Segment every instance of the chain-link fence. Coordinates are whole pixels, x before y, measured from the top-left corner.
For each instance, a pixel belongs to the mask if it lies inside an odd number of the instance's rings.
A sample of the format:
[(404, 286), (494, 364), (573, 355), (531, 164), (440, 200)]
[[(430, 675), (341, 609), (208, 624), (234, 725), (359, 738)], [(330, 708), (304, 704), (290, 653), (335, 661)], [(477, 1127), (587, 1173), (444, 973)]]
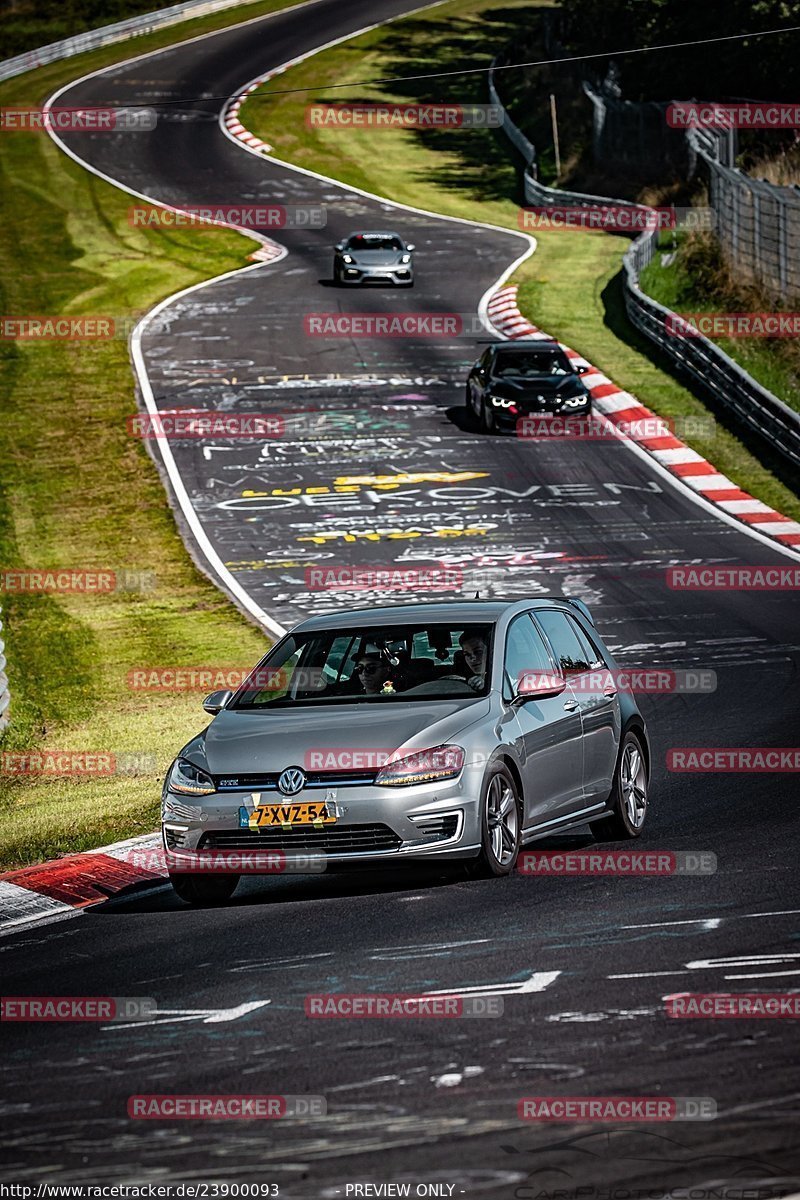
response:
[(687, 140), (703, 163), (708, 176), (709, 202), (716, 215), (716, 231), (723, 257), (739, 279), (757, 284), (774, 299), (782, 303), (791, 303), (800, 299), (800, 189), (796, 186), (780, 186), (752, 178), (732, 165), (731, 140), (726, 135), (714, 136), (703, 130), (689, 130)]
[(634, 103), (612, 95), (584, 80), (582, 86), (593, 107), (592, 153), (596, 163), (613, 163), (633, 170), (640, 175), (665, 171), (679, 175), (687, 175), (690, 166), (691, 154), (684, 130), (670, 127), (666, 118), (667, 103), (658, 102)]
[(800, 189), (754, 179), (736, 167), (737, 141), (735, 129), (671, 129), (667, 122), (667, 104), (629, 102), (612, 96), (584, 81), (583, 88), (592, 103), (594, 115), (593, 155), (598, 163), (619, 163), (642, 173), (654, 171), (691, 179), (699, 170), (706, 177), (710, 206), (715, 214), (715, 228), (723, 258), (740, 281), (759, 285), (776, 303), (792, 303), (800, 299)]
[[(639, 274), (656, 254), (658, 231), (654, 228), (647, 230), (633, 241), (623, 257), (623, 281), (626, 310), (631, 323), (666, 354), (675, 368), (758, 435), (793, 466), (800, 466), (800, 415), (758, 383), (714, 343), (700, 334), (689, 337), (675, 335), (673, 322), (680, 320), (677, 315), (648, 296), (640, 289)], [(527, 159), (523, 176), (525, 203), (539, 207), (632, 207), (627, 201), (546, 187), (535, 178), (535, 154)], [(505, 112), (504, 130), (514, 145), (530, 144)], [(490, 71), (490, 89), (493, 103), (502, 106)]]

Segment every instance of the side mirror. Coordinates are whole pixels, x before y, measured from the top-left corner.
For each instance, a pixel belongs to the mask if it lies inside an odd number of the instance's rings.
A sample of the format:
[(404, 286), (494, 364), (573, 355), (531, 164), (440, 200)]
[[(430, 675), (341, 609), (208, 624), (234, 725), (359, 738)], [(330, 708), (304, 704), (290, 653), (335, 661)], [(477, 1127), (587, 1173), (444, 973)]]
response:
[(204, 699), (203, 704), (204, 711), (212, 715), (218, 714), (227, 704), (234, 693), (230, 690), (219, 690), (212, 693)]
[(336, 251), (341, 251), (345, 248), (345, 244), (343, 241), (341, 242), (336, 243), (335, 248)]
[(413, 252), (416, 248), (414, 244), (410, 243), (406, 245), (406, 250), (409, 252)]
[(577, 375), (583, 375), (589, 372), (590, 369), (588, 365), (584, 364), (579, 364), (575, 366), (574, 370)]
[(521, 700), (542, 699), (556, 696), (564, 692), (566, 688), (566, 681), (563, 677), (539, 672), (522, 672), (518, 678), (517, 689), (515, 699)]

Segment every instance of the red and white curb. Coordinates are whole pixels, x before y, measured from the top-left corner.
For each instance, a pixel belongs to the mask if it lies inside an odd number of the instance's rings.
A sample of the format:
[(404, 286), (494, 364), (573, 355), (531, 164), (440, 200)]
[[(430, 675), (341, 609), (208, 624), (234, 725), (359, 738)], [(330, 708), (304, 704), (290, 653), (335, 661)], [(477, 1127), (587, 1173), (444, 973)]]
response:
[(224, 110), (222, 117), (225, 129), (235, 138), (245, 143), (253, 149), (267, 153), (271, 152), (273, 147), (248, 131), (242, 124), (239, 118), (239, 111), (247, 96), (274, 75), (285, 69), (282, 67), (250, 84), (241, 92), (237, 94), (229, 101)]
[(168, 876), (160, 834), (155, 832), (87, 852), (69, 855), (59, 859), (5, 873), (0, 875), (0, 934), (12, 932), (31, 923), (48, 922), (65, 918), (146, 885), (161, 887), (167, 882)]
[[(242, 91), (229, 100), (221, 115), (221, 121), (224, 131), (231, 137), (243, 143), (253, 151), (269, 154), (274, 147), (255, 136), (243, 126), (239, 118), (239, 111), (246, 98), (262, 84), (270, 79), (273, 75), (281, 73), (287, 67), (281, 67), (251, 83)], [(250, 261), (270, 262), (285, 257), (285, 248), (264, 237), (264, 244), (259, 250), (248, 256)]]
[[(791, 520), (739, 488), (704, 458), (672, 434), (661, 436), (636, 436), (636, 425), (645, 430), (653, 428), (660, 419), (630, 393), (624, 391), (575, 351), (559, 342), (572, 361), (589, 367), (589, 371), (582, 377), (591, 394), (594, 408), (613, 424), (625, 427), (625, 435), (649, 453), (664, 468), (722, 511), (753, 529), (787, 546), (800, 546), (800, 523)], [(517, 286), (510, 285), (497, 290), (488, 302), (487, 312), (492, 324), (507, 338), (545, 338), (549, 336), (528, 321), (517, 308)]]

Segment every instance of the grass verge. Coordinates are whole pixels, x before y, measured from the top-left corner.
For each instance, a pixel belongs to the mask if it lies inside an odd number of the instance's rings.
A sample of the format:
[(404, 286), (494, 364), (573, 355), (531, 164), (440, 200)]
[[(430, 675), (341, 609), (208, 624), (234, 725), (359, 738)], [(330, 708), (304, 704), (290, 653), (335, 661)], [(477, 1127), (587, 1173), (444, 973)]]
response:
[[(773, 311), (774, 305), (755, 292), (746, 292), (736, 286), (712, 238), (698, 235), (683, 241), (675, 254), (658, 254), (641, 274), (642, 289), (655, 300), (675, 311), (686, 313), (708, 312), (717, 313)], [(732, 338), (715, 337), (710, 339), (762, 385), (794, 409), (800, 412), (800, 346), (796, 339)]]
[[(403, 203), (517, 229), (521, 193), (518, 161), (500, 130), (382, 130), (309, 127), (305, 120), (305, 106), (314, 102), (418, 101), (487, 102), (483, 75), (443, 78), (435, 96), (426, 81), (364, 86), (359, 81), (487, 66), (496, 48), (512, 43), (519, 20), (530, 20), (526, 0), (453, 0), (430, 11), (407, 17), (313, 56), (281, 76), (280, 89), (304, 89), (298, 94), (270, 96), (256, 90), (241, 107), (243, 125), (273, 145), (275, 156)], [(516, 272), (521, 310), (535, 323), (581, 352), (624, 388), (664, 418), (708, 417), (707, 404), (675, 378), (665, 357), (630, 325), (624, 313), (620, 263), (628, 240), (594, 231), (538, 231), (538, 251)], [(712, 433), (684, 439), (741, 487), (787, 515), (800, 520), (800, 498), (777, 473), (782, 468), (756, 456), (722, 412), (717, 414)]]
[[(0, 426), (0, 570), (47, 568), (132, 570), (155, 573), (152, 590), (90, 594), (26, 594), (0, 590), (12, 702), (12, 722), (2, 736), (0, 753), (66, 749), (129, 755), (128, 773), (83, 778), (9, 773), (9, 759), (0, 760), (0, 868), (10, 868), (155, 829), (161, 777), (173, 754), (202, 724), (201, 693), (142, 693), (127, 687), (128, 671), (150, 665), (247, 667), (262, 654), (266, 640), (192, 564), (179, 537), (159, 476), (143, 444), (128, 436), (125, 419), (136, 410), (133, 376), (125, 338), (104, 341), (0, 342), (3, 415)], [(0, 251), (3, 278), (2, 311), (7, 315), (110, 315), (118, 319), (135, 318), (178, 289), (245, 264), (256, 243), (221, 229), (168, 231), (131, 229), (126, 218), (131, 197), (94, 177), (64, 155), (44, 133), (3, 134)], [(130, 42), (27, 73), (0, 86), (0, 105), (40, 104), (55, 88), (89, 70), (130, 57)], [(186, 23), (137, 40), (138, 53), (241, 20), (241, 11)], [(245, 8), (248, 17), (287, 6), (271, 0)]]

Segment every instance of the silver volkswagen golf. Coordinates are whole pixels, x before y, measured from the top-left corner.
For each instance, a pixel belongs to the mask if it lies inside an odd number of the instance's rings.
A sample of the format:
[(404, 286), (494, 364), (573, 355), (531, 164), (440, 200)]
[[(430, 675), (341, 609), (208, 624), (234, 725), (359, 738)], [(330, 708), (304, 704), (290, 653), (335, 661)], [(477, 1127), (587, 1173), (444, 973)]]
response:
[(574, 599), (544, 598), (528, 601), (472, 600), (381, 607), (315, 617), (301, 623), (271, 649), (236, 693), (214, 692), (203, 704), (215, 719), (183, 748), (165, 779), (162, 800), (163, 838), (173, 887), (189, 903), (219, 903), (229, 899), (243, 870), (258, 870), (259, 854), (295, 869), (431, 860), (474, 860), (475, 873), (504, 876), (513, 871), (521, 845), (588, 822), (598, 840), (638, 837), (646, 816), (650, 755), (646, 726), (630, 692), (616, 691), (616, 667), (585, 605)]

